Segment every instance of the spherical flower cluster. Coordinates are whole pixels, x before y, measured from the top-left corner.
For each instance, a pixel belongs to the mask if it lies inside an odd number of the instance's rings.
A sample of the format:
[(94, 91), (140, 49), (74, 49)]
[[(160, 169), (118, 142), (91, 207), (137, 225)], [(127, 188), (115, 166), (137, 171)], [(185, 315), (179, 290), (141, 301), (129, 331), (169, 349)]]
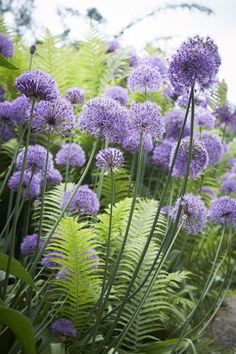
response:
[[(45, 172), (46, 163), (47, 149), (42, 146), (38, 144), (34, 145), (30, 145), (28, 148), (27, 152), (25, 168), (35, 174), (35, 173), (39, 173), (43, 174), (44, 170)], [(22, 167), (24, 158), (25, 151), (25, 148), (23, 148), (21, 152), (18, 154), (16, 162), (16, 166), (19, 171)], [(53, 158), (51, 153), (48, 154), (48, 159), (47, 170), (51, 170), (53, 167)]]
[(109, 41), (107, 42), (108, 50), (107, 48), (106, 53), (112, 53), (116, 51), (116, 50), (120, 48), (120, 46), (119, 42), (115, 39)]
[(132, 93), (138, 92), (145, 93), (158, 91), (162, 82), (162, 78), (159, 70), (150, 66), (146, 65), (141, 65), (136, 68), (133, 71), (129, 76), (127, 80), (127, 85), (129, 89)]
[[(32, 126), (33, 130), (41, 132), (45, 134), (55, 134), (63, 136), (68, 135), (73, 128), (75, 127), (76, 123), (76, 119), (73, 111), (73, 107), (67, 100), (63, 99), (58, 99), (53, 101), (41, 101), (36, 104), (33, 117)], [(27, 119), (29, 120), (30, 113), (28, 110), (27, 115)]]
[(9, 58), (13, 57), (14, 52), (13, 43), (11, 39), (6, 35), (2, 33), (0, 33), (0, 54), (7, 58)]
[(62, 176), (59, 171), (54, 168), (52, 169), (50, 169), (47, 174), (47, 185), (50, 187), (60, 184), (62, 181)]
[(188, 233), (194, 235), (201, 233), (204, 229), (206, 225), (208, 215), (208, 211), (200, 196), (196, 195), (188, 194), (178, 199), (177, 200), (175, 205), (172, 209), (170, 213), (172, 220), (176, 219), (178, 212), (180, 206), (181, 208), (179, 225), (183, 221), (183, 229)]
[(196, 110), (195, 115), (195, 124), (201, 127), (205, 127), (209, 129), (213, 129), (215, 125), (215, 118), (208, 109), (202, 107), (198, 107)]
[(160, 108), (159, 106), (147, 101), (143, 103), (133, 103), (131, 107), (130, 112), (131, 121), (133, 129), (143, 135), (143, 136), (148, 135), (152, 137), (156, 141), (161, 139), (164, 133), (164, 126), (162, 118), (161, 120)]
[(60, 267), (60, 265), (57, 260), (59, 259), (63, 259), (63, 257), (61, 253), (57, 251), (50, 251), (42, 258), (41, 263), (44, 267), (48, 269)]
[(11, 139), (15, 138), (16, 135), (14, 131), (11, 127), (5, 126), (1, 126), (0, 124), (0, 141), (5, 142), (6, 142)]
[(26, 113), (29, 109), (30, 111), (30, 103), (29, 99), (24, 95), (21, 95), (13, 101), (12, 101), (11, 105), (12, 117), (13, 120), (16, 125), (22, 125), (25, 123), (26, 117)]
[[(72, 200), (67, 208), (67, 211), (74, 213), (74, 212), (78, 212), (82, 215), (92, 214), (96, 214), (99, 210), (99, 202), (96, 193), (91, 190), (87, 185), (82, 185), (84, 186), (79, 187), (78, 191), (77, 191), (72, 199)], [(62, 204), (62, 208), (64, 208), (68, 202), (73, 192), (73, 188), (71, 191), (65, 192), (63, 197)]]
[(122, 105), (127, 105), (128, 103), (128, 95), (127, 90), (119, 86), (112, 86), (105, 91), (104, 95), (105, 97), (113, 99), (117, 101)]
[(236, 166), (236, 157), (232, 157), (228, 159), (228, 165), (231, 167)]
[(230, 123), (232, 116), (233, 112), (233, 108), (228, 104), (222, 104), (215, 108), (214, 113), (215, 117), (219, 119), (220, 123), (222, 123), (226, 124)]
[[(22, 255), (27, 256), (33, 256), (37, 248), (38, 239), (38, 235), (36, 234), (32, 234), (34, 235), (29, 235), (25, 237), (24, 238), (22, 242), (20, 247)], [(43, 240), (39, 240), (39, 249), (42, 249), (44, 242)]]
[(4, 102), (0, 102), (0, 134), (1, 132), (0, 140), (6, 142), (4, 141), (8, 141), (10, 139), (15, 137), (14, 126), (13, 116), (12, 112), (11, 105), (9, 102), (5, 101)]
[(218, 199), (213, 200), (210, 209), (210, 213), (209, 217), (211, 222), (214, 223), (224, 225), (236, 225), (236, 200), (233, 199), (227, 196), (223, 196)]
[(197, 35), (193, 38), (189, 38), (184, 42), (182, 44), (176, 53), (171, 59), (169, 67), (169, 78), (172, 85), (179, 91), (183, 91), (197, 84), (198, 84), (201, 89), (207, 89), (215, 82), (221, 61), (216, 44), (215, 44), (211, 38), (207, 37), (205, 39)]
[(85, 97), (83, 90), (79, 88), (75, 87), (68, 89), (65, 94), (65, 99), (69, 101), (71, 104), (75, 104), (82, 105), (84, 101)]
[(222, 144), (220, 139), (218, 135), (207, 132), (203, 131), (205, 132), (202, 132), (200, 139), (207, 151), (209, 159), (208, 160), (208, 166), (212, 166), (217, 163), (219, 162), (222, 157), (224, 152)]
[(174, 102), (178, 100), (179, 94), (180, 93), (177, 93), (175, 89), (169, 84), (167, 87), (166, 86), (163, 92), (164, 96), (174, 101)]
[(165, 79), (167, 75), (168, 69), (168, 64), (165, 58), (163, 58), (157, 55), (152, 55), (148, 57), (143, 59), (142, 62), (143, 65), (151, 66), (152, 67), (158, 69), (163, 79)]
[(209, 188), (203, 187), (202, 187), (198, 190), (202, 193), (208, 194), (211, 198), (215, 198), (216, 196), (216, 192), (213, 190)]
[(165, 139), (159, 144), (159, 145), (155, 147), (152, 154), (151, 161), (154, 165), (161, 166), (162, 168), (167, 170), (169, 166), (170, 162), (170, 157), (173, 146), (175, 144), (173, 140)]
[(77, 331), (75, 327), (71, 321), (67, 319), (61, 318), (52, 323), (51, 327), (51, 331), (57, 336), (64, 337), (75, 338), (77, 335)]
[(20, 93), (25, 95), (25, 96), (35, 100), (40, 100), (51, 101), (57, 99), (59, 96), (59, 92), (56, 84), (51, 75), (43, 72), (39, 70), (29, 71), (22, 74), (16, 78), (15, 85), (16, 88)]
[[(177, 108), (173, 108), (166, 113), (165, 118), (165, 122), (166, 138), (171, 139), (178, 139), (178, 137), (182, 127), (184, 121), (185, 113), (183, 110)], [(187, 120), (183, 133), (183, 137), (189, 136), (190, 134), (190, 126), (188, 121)]]
[[(40, 174), (34, 174), (30, 171), (26, 170), (24, 172), (22, 186), (21, 190), (25, 199), (33, 199), (38, 197), (40, 193), (41, 187), (41, 180), (42, 178)], [(8, 182), (8, 185), (11, 190), (15, 192), (17, 191), (20, 181), (21, 171), (16, 171), (10, 178)]]
[[(190, 165), (189, 176), (192, 178), (196, 178), (200, 176), (203, 169), (207, 168), (208, 162), (208, 155), (206, 149), (201, 141), (193, 139), (192, 150)], [(178, 177), (184, 176), (186, 174), (188, 158), (189, 154), (190, 138), (186, 137), (181, 141), (178, 152), (176, 158), (172, 174), (173, 176)], [(170, 166), (172, 162), (176, 148), (175, 144), (172, 149), (170, 161)]]
[(123, 166), (124, 162), (123, 154), (122, 153), (119, 149), (115, 148), (109, 148), (102, 150), (97, 154), (96, 159), (96, 166), (101, 169), (106, 173), (112, 172), (116, 172), (117, 170)]
[(4, 94), (5, 96), (5, 91), (3, 87), (0, 85), (0, 102), (4, 102), (5, 101), (5, 97)]
[[(122, 142), (122, 147), (126, 150), (132, 153), (135, 153), (139, 151), (140, 145), (140, 133), (131, 128), (127, 130), (127, 133)], [(144, 151), (148, 153), (149, 152), (153, 149), (153, 140), (151, 136), (152, 135), (147, 135), (143, 136), (143, 143)]]
[(85, 152), (84, 151), (79, 144), (74, 143), (68, 144), (70, 143), (64, 143), (61, 148), (56, 155), (55, 162), (56, 160), (56, 164), (66, 166), (68, 162), (69, 161), (70, 166), (79, 166), (79, 167), (83, 166), (86, 160)]
[[(194, 102), (196, 106), (207, 108), (207, 107), (210, 103), (211, 97), (209, 92), (207, 91), (196, 90), (198, 91), (196, 92), (195, 93), (194, 98)], [(186, 90), (182, 95), (178, 97), (177, 102), (178, 105), (185, 108), (187, 107), (190, 95), (189, 90)]]
[(221, 192), (224, 194), (236, 193), (236, 173), (234, 172), (227, 172), (229, 173), (225, 173), (222, 179)]
[(114, 100), (109, 98), (101, 98), (97, 97), (89, 100), (83, 108), (79, 118), (79, 125), (82, 130), (86, 130), (88, 134), (97, 137), (106, 137), (110, 143), (121, 142), (126, 134), (129, 126), (129, 113), (127, 109)]
[(130, 61), (130, 66), (133, 67), (133, 68), (138, 66), (140, 62), (140, 58), (139, 57), (136, 53), (132, 53), (129, 59)]

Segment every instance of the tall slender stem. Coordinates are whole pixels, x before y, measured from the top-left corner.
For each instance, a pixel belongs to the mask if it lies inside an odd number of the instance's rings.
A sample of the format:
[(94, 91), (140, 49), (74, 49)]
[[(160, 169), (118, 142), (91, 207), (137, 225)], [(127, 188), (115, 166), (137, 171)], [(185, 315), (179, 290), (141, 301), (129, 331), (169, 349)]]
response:
[(67, 185), (69, 177), (70, 164), (71, 158), (71, 148), (72, 138), (70, 135), (69, 142), (69, 147), (67, 159), (66, 166), (65, 184), (64, 185), (64, 192), (66, 192)]

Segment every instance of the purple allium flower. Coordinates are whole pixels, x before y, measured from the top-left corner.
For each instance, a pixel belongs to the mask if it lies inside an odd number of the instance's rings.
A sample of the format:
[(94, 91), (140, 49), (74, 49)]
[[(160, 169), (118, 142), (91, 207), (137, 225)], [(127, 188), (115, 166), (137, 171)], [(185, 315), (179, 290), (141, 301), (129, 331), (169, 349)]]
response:
[[(185, 112), (182, 110), (177, 108), (173, 108), (166, 113), (165, 118), (165, 123), (166, 137), (169, 139), (178, 139), (179, 134), (181, 130), (185, 116)], [(184, 128), (183, 137), (189, 136), (190, 134), (190, 126), (188, 121), (187, 121)]]
[(115, 172), (120, 168), (121, 168), (124, 163), (124, 160), (122, 152), (119, 149), (115, 148), (109, 148), (99, 151), (99, 152), (96, 156), (96, 166), (101, 169), (106, 173), (108, 173), (112, 171)]
[(63, 257), (61, 253), (57, 251), (51, 251), (44, 255), (44, 256), (41, 261), (41, 263), (44, 267), (49, 269), (51, 268), (55, 268), (60, 267), (60, 263), (58, 263), (57, 259), (63, 259)]
[(1, 53), (4, 57), (9, 58), (13, 57), (14, 52), (13, 43), (11, 39), (6, 35), (2, 33), (0, 33), (0, 55)]
[(11, 105), (12, 117), (13, 122), (17, 125), (22, 125), (25, 123), (26, 117), (26, 113), (30, 108), (30, 104), (29, 97), (28, 99), (25, 95), (21, 95), (13, 101), (12, 101)]
[(47, 184), (49, 187), (57, 185), (61, 183), (62, 181), (62, 176), (58, 170), (54, 168), (52, 169), (50, 169), (47, 174)]
[[(47, 153), (47, 149), (42, 146), (38, 144), (34, 145), (29, 145), (28, 147), (25, 168), (35, 174), (36, 173), (42, 173), (45, 171), (46, 157)], [(23, 148), (21, 152), (18, 154), (16, 162), (16, 166), (19, 171), (22, 167), (24, 158), (25, 148)], [(48, 165), (47, 170), (50, 171), (53, 167), (53, 160), (52, 155), (53, 154), (49, 153), (48, 158)]]
[(166, 139), (164, 139), (161, 143), (154, 148), (153, 153), (151, 159), (152, 164), (159, 166), (160, 166), (164, 169), (168, 169), (169, 167), (170, 161), (170, 157), (173, 146), (176, 143), (172, 140)]
[(120, 48), (120, 46), (119, 42), (115, 39), (109, 41), (107, 42), (108, 50), (107, 48), (106, 53), (112, 53), (116, 51), (116, 50)]
[(179, 91), (183, 91), (198, 83), (200, 88), (201, 89), (208, 89), (215, 81), (221, 61), (218, 51), (218, 48), (211, 38), (207, 37), (205, 39), (197, 35), (193, 38), (189, 38), (184, 42), (182, 44), (176, 53), (171, 59), (169, 67), (169, 78), (173, 87)]
[(70, 143), (65, 143), (58, 152), (56, 156), (55, 160), (58, 165), (62, 165), (66, 166), (67, 164), (68, 159), (71, 166), (79, 166), (79, 167), (83, 166), (86, 160), (85, 152), (84, 151), (79, 144), (74, 143), (68, 144)]
[(227, 160), (229, 161), (227, 161), (229, 166), (232, 167), (236, 165), (236, 157), (232, 157)]
[(210, 112), (208, 109), (202, 107), (198, 107), (196, 110), (195, 115), (195, 124), (201, 127), (205, 127), (209, 129), (213, 129), (215, 124), (215, 118)]
[[(132, 153), (138, 152), (139, 151), (140, 143), (140, 133), (136, 131), (133, 129), (129, 129), (127, 130), (127, 134), (125, 137), (122, 142), (122, 147), (126, 150)], [(146, 152), (150, 152), (153, 148), (153, 140), (151, 136), (152, 135), (145, 135), (143, 138), (143, 143), (144, 151)]]
[[(22, 186), (21, 190), (26, 200), (27, 199), (32, 199), (37, 198), (40, 194), (41, 187), (41, 183), (42, 179), (40, 174), (32, 174), (32, 172), (28, 170), (25, 170), (24, 172)], [(10, 178), (8, 184), (9, 188), (13, 191), (16, 192), (20, 181), (21, 171), (16, 171)]]
[(5, 92), (4, 88), (0, 85), (0, 102), (4, 102), (5, 100), (5, 96), (4, 98)]
[(57, 336), (64, 337), (68, 337), (75, 338), (77, 335), (77, 331), (75, 327), (71, 321), (67, 319), (62, 318), (52, 323), (51, 327), (51, 331)]
[[(99, 210), (99, 201), (95, 192), (94, 192), (86, 185), (82, 185), (84, 186), (79, 187), (78, 191), (75, 194), (72, 200), (67, 208), (67, 211), (72, 212), (78, 212), (82, 215), (92, 214), (96, 214)], [(72, 195), (73, 189), (71, 191), (65, 192), (63, 197), (62, 204), (62, 208), (64, 208), (67, 203)]]
[(2, 102), (0, 102), (0, 126), (4, 127), (8, 126), (9, 127), (13, 127), (14, 122), (13, 120), (12, 107), (10, 102), (6, 101)]
[(210, 209), (210, 213), (209, 218), (212, 223), (214, 223), (224, 225), (236, 225), (236, 200), (231, 198), (227, 196), (223, 196), (218, 199), (213, 200)]
[[(208, 156), (207, 151), (205, 147), (202, 142), (197, 140), (193, 139), (192, 152), (191, 158), (189, 175), (192, 179), (200, 176), (203, 169), (207, 167), (208, 163)], [(189, 153), (190, 138), (186, 137), (181, 141), (178, 152), (176, 158), (172, 174), (173, 176), (178, 177), (184, 176), (186, 172)], [(170, 161), (170, 166), (174, 156), (176, 145), (174, 145), (172, 149)]]
[(165, 58), (161, 57), (157, 55), (152, 55), (148, 57), (143, 59), (142, 62), (143, 65), (147, 65), (152, 67), (158, 69), (161, 74), (162, 78), (165, 79), (167, 75), (168, 69), (168, 64)]
[(59, 280), (66, 281), (70, 279), (68, 267), (64, 266), (63, 267), (62, 265), (61, 270), (58, 271), (56, 276), (55, 277), (56, 280)]
[(0, 141), (4, 142), (8, 142), (7, 141), (16, 137), (15, 130), (14, 132), (13, 128), (6, 126), (1, 126), (0, 124)]
[(127, 85), (129, 89), (132, 93), (138, 92), (145, 93), (158, 91), (162, 82), (162, 78), (159, 70), (155, 68), (145, 65), (141, 65), (136, 68), (133, 71), (129, 76), (127, 80)]
[(65, 94), (65, 99), (69, 101), (72, 104), (77, 104), (82, 105), (84, 101), (85, 97), (84, 92), (82, 89), (75, 87), (68, 89)]
[(169, 215), (171, 210), (171, 206), (170, 205), (166, 205), (162, 207), (161, 210), (162, 214), (167, 215)]
[(86, 259), (88, 260), (90, 265), (89, 270), (97, 269), (99, 264), (99, 258), (97, 254), (95, 249), (92, 248), (90, 249), (83, 254), (86, 254), (87, 255)]
[[(38, 235), (36, 234), (32, 234), (34, 235), (29, 235), (23, 238), (23, 240), (20, 246), (21, 252), (24, 256), (30, 256), (34, 255), (35, 251), (36, 251), (38, 239)], [(43, 240), (39, 240), (39, 249), (42, 249), (44, 242)]]
[(51, 75), (43, 72), (39, 70), (29, 71), (22, 74), (16, 78), (15, 85), (16, 89), (22, 94), (23, 94), (27, 97), (37, 100), (41, 100), (50, 101), (57, 99), (59, 96), (59, 94), (57, 86)]
[(164, 96), (174, 101), (178, 101), (177, 100), (179, 96), (179, 95), (171, 85), (169, 84), (164, 90), (163, 92)]
[(223, 147), (220, 139), (218, 135), (203, 131), (200, 137), (200, 139), (207, 151), (209, 159), (208, 162), (208, 166), (212, 166), (217, 163), (219, 162), (223, 155), (224, 151), (223, 152)]
[(127, 105), (128, 103), (128, 95), (127, 90), (122, 87), (118, 86), (112, 86), (105, 91), (104, 95), (105, 97), (113, 99), (117, 101), (122, 105)]
[(163, 120), (161, 119), (160, 108), (159, 106), (150, 102), (146, 101), (143, 103), (133, 103), (130, 110), (131, 123), (134, 130), (137, 131), (144, 136), (147, 135), (151, 136), (155, 141), (160, 140), (165, 132)]
[(97, 97), (89, 100), (83, 108), (81, 113), (79, 117), (79, 125), (82, 130), (86, 130), (88, 134), (93, 136), (98, 137), (102, 136), (107, 138), (110, 143), (121, 142), (124, 137), (125, 136), (130, 123), (130, 119), (129, 111), (119, 103), (112, 99), (108, 98), (101, 98)]
[(183, 220), (183, 229), (190, 234), (195, 235), (201, 233), (204, 229), (206, 225), (208, 216), (208, 211), (200, 196), (198, 195), (187, 194), (187, 195), (177, 199), (175, 206), (172, 209), (170, 213), (172, 220), (175, 220), (177, 216), (179, 207), (181, 206), (180, 220), (179, 225)]
[(221, 186), (221, 192), (224, 194), (236, 193), (236, 173), (234, 177), (230, 178), (229, 178), (224, 181)]
[[(63, 99), (59, 99), (54, 101), (41, 101), (37, 103), (35, 107), (32, 125), (33, 130), (48, 134), (57, 134), (63, 136), (69, 134), (71, 130), (75, 127), (76, 123), (76, 119), (74, 114), (73, 107), (67, 100)], [(27, 114), (27, 118), (29, 121), (29, 116), (30, 112), (28, 110)]]
[(223, 104), (215, 108), (214, 113), (215, 117), (219, 119), (221, 123), (226, 123), (226, 124), (230, 123), (233, 112), (233, 108), (228, 104)]
[[(198, 106), (206, 108), (210, 103), (211, 97), (209, 92), (207, 91), (203, 91), (199, 90), (195, 93), (194, 97), (194, 101), (196, 106)], [(190, 93), (189, 95), (189, 90), (187, 90), (180, 96), (179, 96), (177, 100), (177, 104), (185, 108), (187, 106), (189, 99)]]
[(137, 67), (139, 65), (140, 59), (136, 53), (133, 53), (130, 57), (130, 66), (133, 67)]

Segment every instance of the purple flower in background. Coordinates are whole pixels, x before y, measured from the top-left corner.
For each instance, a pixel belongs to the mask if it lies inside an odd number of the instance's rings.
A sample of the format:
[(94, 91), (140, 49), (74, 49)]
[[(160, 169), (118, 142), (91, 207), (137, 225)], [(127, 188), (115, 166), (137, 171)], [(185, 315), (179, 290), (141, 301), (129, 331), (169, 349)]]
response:
[(202, 187), (198, 190), (202, 193), (204, 193), (210, 195), (211, 198), (215, 198), (216, 196), (216, 192), (213, 190), (209, 188), (203, 187)]
[(194, 235), (201, 233), (204, 229), (207, 223), (208, 211), (200, 196), (198, 195), (187, 194), (187, 195), (177, 199), (175, 206), (171, 210), (170, 216), (174, 222), (176, 218), (178, 213), (179, 207), (181, 207), (180, 218), (179, 225), (183, 220), (183, 229), (188, 233)]
[(130, 66), (133, 67), (137, 67), (139, 65), (140, 59), (136, 53), (133, 53), (130, 57)]
[(62, 181), (62, 176), (58, 170), (54, 168), (52, 169), (50, 169), (47, 174), (47, 185), (50, 187), (60, 184)]
[(58, 165), (62, 165), (66, 166), (69, 159), (69, 164), (72, 166), (79, 166), (79, 167), (83, 166), (86, 160), (85, 152), (84, 151), (79, 144), (74, 143), (68, 144), (70, 143), (66, 143), (62, 145), (61, 149), (57, 152), (55, 160)]
[(113, 99), (117, 101), (122, 105), (127, 105), (128, 103), (128, 95), (127, 90), (122, 87), (118, 86), (112, 86), (105, 91), (104, 95), (105, 97)]
[(209, 159), (208, 160), (208, 166), (212, 166), (220, 161), (224, 153), (222, 144), (220, 139), (218, 135), (207, 132), (204, 131), (199, 137), (200, 139), (207, 151)]
[[(34, 235), (29, 235), (23, 238), (23, 240), (20, 246), (21, 251), (22, 255), (27, 256), (33, 256), (37, 248), (38, 236), (37, 234), (32, 234)], [(44, 242), (43, 240), (39, 240), (39, 249), (42, 249)]]
[(51, 331), (57, 336), (64, 337), (69, 337), (74, 338), (77, 336), (77, 332), (75, 327), (71, 321), (67, 319), (61, 318), (52, 323), (51, 327)]
[(108, 173), (112, 171), (115, 172), (120, 168), (123, 166), (124, 162), (123, 154), (122, 153), (119, 149), (115, 148), (106, 148), (108, 149), (101, 150), (96, 156), (96, 166), (101, 169), (106, 173)]
[[(36, 198), (40, 195), (41, 185), (42, 180), (40, 174), (32, 174), (32, 172), (27, 170), (24, 171), (22, 186), (21, 190), (26, 200), (27, 199), (32, 199)], [(21, 171), (16, 171), (10, 178), (8, 182), (8, 185), (11, 190), (15, 192), (17, 191), (19, 185), (21, 173)]]
[(18, 91), (26, 96), (32, 99), (38, 100), (51, 101), (57, 99), (59, 96), (59, 92), (56, 84), (54, 80), (51, 75), (43, 72), (39, 70), (35, 70), (33, 71), (29, 71), (22, 74), (16, 78), (15, 82), (15, 86)]
[(236, 193), (236, 175), (235, 173), (234, 177), (229, 178), (224, 181), (221, 186), (221, 192), (224, 194)]
[(169, 84), (164, 90), (163, 92), (164, 96), (174, 101), (178, 101), (177, 100), (179, 96), (179, 95), (171, 85)]
[(7, 141), (16, 137), (15, 130), (14, 132), (13, 128), (6, 126), (1, 126), (0, 124), (0, 140), (4, 141), (2, 142), (7, 142)]
[(14, 123), (13, 119), (12, 108), (11, 103), (7, 101), (3, 101), (5, 102), (0, 102), (0, 126), (4, 127), (8, 126), (9, 127), (13, 127)]
[[(197, 140), (193, 139), (192, 150), (189, 175), (192, 178), (196, 178), (200, 176), (203, 169), (207, 168), (208, 162), (208, 156), (207, 151), (202, 142)], [(190, 138), (186, 137), (181, 141), (178, 152), (176, 158), (172, 174), (175, 177), (179, 177), (184, 176), (186, 172), (189, 153)], [(176, 145), (174, 145), (172, 149), (170, 161), (170, 166), (174, 156)]]
[(222, 104), (215, 108), (214, 114), (216, 118), (218, 118), (220, 121), (220, 123), (224, 123), (226, 124), (230, 123), (233, 112), (233, 108), (228, 104)]
[(232, 166), (236, 165), (236, 157), (232, 157), (228, 159), (228, 164), (230, 167), (234, 167)]
[[(38, 144), (34, 145), (29, 145), (27, 152), (26, 163), (25, 167), (29, 172), (30, 170), (33, 174), (38, 173), (44, 174), (43, 173), (45, 170), (46, 161), (47, 149), (42, 146)], [(16, 166), (19, 171), (22, 167), (24, 158), (25, 148), (23, 148), (21, 152), (18, 155), (16, 162)], [(48, 158), (48, 163), (47, 170), (50, 171), (53, 167), (53, 158), (51, 153), (49, 153)]]
[(210, 37), (203, 38), (198, 35), (192, 38), (188, 38), (180, 47), (170, 60), (169, 71), (169, 79), (174, 88), (183, 92), (198, 83), (200, 89), (207, 89), (215, 82), (221, 61), (218, 51), (218, 48)]
[(164, 80), (167, 76), (168, 68), (168, 64), (166, 59), (157, 55), (152, 55), (148, 57), (143, 59), (142, 62), (143, 65), (147, 65), (152, 67), (158, 69), (161, 74), (161, 75)]
[[(79, 187), (78, 191), (75, 194), (72, 200), (67, 208), (67, 211), (72, 212), (78, 212), (82, 215), (92, 214), (96, 214), (99, 210), (99, 201), (95, 192), (94, 192), (86, 185), (82, 185), (84, 186)], [(64, 208), (69, 200), (73, 192), (73, 188), (71, 191), (65, 192), (63, 197), (62, 204), (62, 208)]]
[(151, 67), (147, 65), (141, 65), (136, 68), (133, 71), (129, 76), (127, 80), (127, 85), (129, 89), (132, 93), (138, 92), (145, 93), (158, 91), (162, 82), (162, 78), (159, 70), (155, 68)]
[(13, 57), (14, 52), (13, 43), (11, 39), (6, 35), (2, 33), (0, 33), (0, 54), (7, 58), (9, 58)]
[(0, 102), (4, 102), (5, 100), (5, 96), (4, 98), (5, 92), (4, 88), (0, 85)]
[[(139, 151), (140, 145), (140, 133), (131, 128), (127, 130), (127, 134), (123, 140), (122, 143), (122, 147), (126, 150), (132, 153), (135, 153)], [(153, 148), (153, 140), (151, 135), (147, 135), (147, 133), (143, 138), (143, 143), (144, 151), (146, 152), (150, 152)]]
[[(175, 139), (177, 140), (182, 127), (185, 116), (185, 112), (182, 110), (177, 108), (173, 108), (166, 113), (165, 118), (165, 122), (166, 138), (171, 139)], [(183, 137), (185, 137), (190, 135), (190, 126), (188, 121), (187, 120), (183, 133)]]
[(26, 113), (30, 108), (30, 104), (29, 97), (28, 99), (25, 95), (21, 95), (13, 101), (12, 100), (11, 106), (12, 118), (13, 122), (17, 125), (21, 125), (25, 124), (26, 120)]
[(92, 248), (90, 249), (84, 253), (86, 255), (86, 259), (90, 262), (88, 262), (90, 266), (89, 269), (90, 270), (97, 269), (99, 264), (99, 257), (98, 257), (95, 249)]
[(83, 108), (81, 113), (79, 117), (79, 125), (82, 130), (86, 130), (88, 134), (97, 137), (106, 137), (110, 143), (121, 142), (127, 132), (130, 123), (130, 119), (129, 111), (119, 103), (112, 99), (108, 98), (101, 98), (97, 97), (89, 100)]
[(41, 263), (44, 267), (49, 269), (54, 268), (60, 267), (60, 263), (58, 263), (57, 259), (63, 259), (63, 257), (61, 253), (57, 251), (51, 251), (44, 255), (44, 256), (41, 261)]
[[(37, 103), (35, 107), (32, 125), (33, 130), (41, 132), (45, 134), (57, 134), (63, 136), (68, 135), (75, 126), (76, 124), (76, 119), (74, 114), (73, 107), (67, 100), (63, 99), (59, 99), (54, 101), (41, 101)], [(28, 120), (30, 112), (28, 110), (27, 115)]]
[(144, 136), (149, 135), (156, 141), (161, 139), (165, 131), (163, 121), (161, 118), (160, 110), (160, 106), (147, 101), (143, 103), (133, 103), (130, 110), (131, 123), (134, 130), (138, 132)]
[(224, 225), (236, 225), (236, 200), (231, 198), (227, 196), (223, 196), (218, 199), (213, 200), (211, 205), (209, 218), (212, 223)]
[(106, 53), (112, 53), (116, 51), (116, 50), (120, 48), (120, 46), (119, 42), (115, 39), (109, 41), (107, 42), (108, 50), (107, 48)]
[(151, 159), (152, 164), (159, 166), (160, 166), (164, 169), (168, 169), (169, 167), (170, 161), (170, 157), (173, 146), (176, 143), (172, 140), (166, 139), (164, 139), (161, 143), (154, 148), (153, 153)]
[(65, 94), (65, 99), (67, 100), (72, 104), (77, 104), (82, 105), (84, 101), (85, 97), (84, 92), (83, 90), (77, 87), (73, 87), (68, 89), (67, 90)]
[(215, 125), (215, 118), (208, 109), (202, 107), (198, 107), (196, 110), (195, 115), (195, 124), (201, 127), (205, 127), (209, 129), (213, 129)]
[[(209, 92), (207, 91), (197, 90), (197, 92), (195, 92), (194, 99), (195, 105), (198, 106), (206, 108), (210, 103), (211, 97)], [(189, 99), (190, 93), (189, 95), (189, 90), (187, 90), (180, 96), (179, 96), (177, 100), (177, 104), (185, 108), (187, 107)]]

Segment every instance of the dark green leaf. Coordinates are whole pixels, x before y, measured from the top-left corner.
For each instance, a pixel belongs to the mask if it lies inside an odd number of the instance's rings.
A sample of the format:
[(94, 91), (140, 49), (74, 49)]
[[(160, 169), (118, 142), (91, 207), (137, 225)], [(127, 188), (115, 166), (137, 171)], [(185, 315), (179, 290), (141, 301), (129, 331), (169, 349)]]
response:
[(4, 56), (0, 54), (0, 66), (4, 67), (10, 70), (19, 70), (16, 66), (9, 62)]

